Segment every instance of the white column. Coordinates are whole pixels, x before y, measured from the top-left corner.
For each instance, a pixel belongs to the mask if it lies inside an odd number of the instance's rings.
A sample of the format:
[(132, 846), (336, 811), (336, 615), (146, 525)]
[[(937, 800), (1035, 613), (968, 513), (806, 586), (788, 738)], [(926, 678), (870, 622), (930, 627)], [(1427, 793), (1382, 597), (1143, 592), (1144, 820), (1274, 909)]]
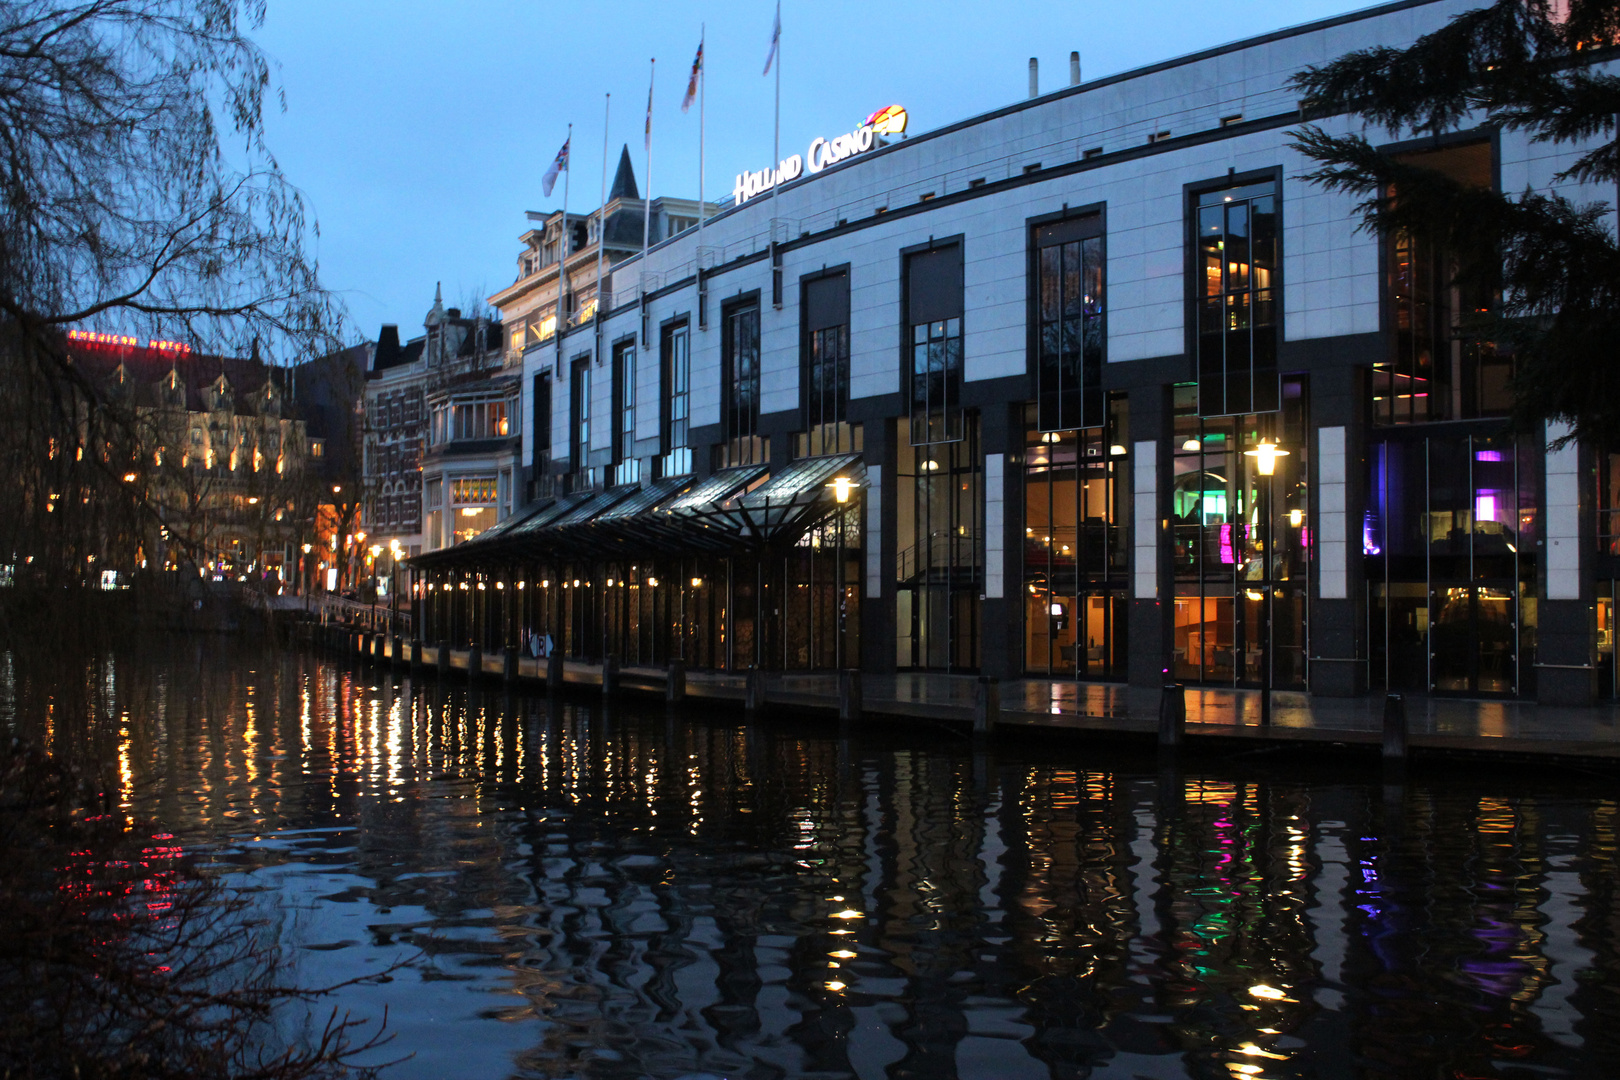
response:
[(882, 551), (883, 545), (882, 522), (882, 466), (867, 465), (868, 484), (865, 490), (866, 514), (864, 542), (866, 547), (866, 597), (871, 598), (880, 598), (882, 593), (884, 561)]
[(1133, 596), (1137, 599), (1158, 599), (1157, 539), (1159, 530), (1156, 491), (1156, 459), (1157, 443), (1154, 439), (1135, 442), (1133, 450), (1133, 523), (1132, 542), (1134, 554), (1133, 579)]
[(1323, 599), (1342, 599), (1348, 596), (1347, 578), (1349, 542), (1348, 537), (1346, 475), (1346, 428), (1339, 426), (1318, 429), (1317, 539), (1319, 594)]
[(1004, 477), (1005, 457), (998, 452), (986, 455), (984, 475), (985, 513), (985, 595), (988, 599), (1004, 597), (1004, 587), (1006, 556), (1005, 545), (1005, 488)]
[(1550, 448), (1553, 442), (1568, 435), (1571, 429), (1560, 421), (1546, 424), (1546, 439), (1549, 447), (1545, 456), (1546, 482), (1546, 513), (1545, 536), (1547, 559), (1547, 600), (1579, 600), (1581, 596), (1579, 519), (1579, 474), (1577, 445), (1572, 441), (1557, 450)]

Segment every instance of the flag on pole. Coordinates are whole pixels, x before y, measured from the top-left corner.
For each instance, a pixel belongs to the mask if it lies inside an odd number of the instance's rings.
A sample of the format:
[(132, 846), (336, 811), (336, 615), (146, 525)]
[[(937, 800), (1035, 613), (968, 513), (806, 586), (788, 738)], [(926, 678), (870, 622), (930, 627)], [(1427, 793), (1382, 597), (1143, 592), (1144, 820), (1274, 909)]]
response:
[(560, 173), (568, 169), (568, 164), (571, 139), (571, 135), (565, 142), (543, 177), (542, 184), (544, 196), (549, 198)]
[(653, 96), (653, 87), (650, 79), (645, 126), (645, 148), (650, 152), (652, 118)]
[(704, 44), (701, 40), (692, 66), (688, 84), (681, 106), (682, 113), (688, 112), (698, 93), (699, 81), (702, 73), (703, 65)]
[(777, 3), (772, 36), (763, 74), (768, 75), (777, 52), (781, 32), (780, 9), (780, 2)]

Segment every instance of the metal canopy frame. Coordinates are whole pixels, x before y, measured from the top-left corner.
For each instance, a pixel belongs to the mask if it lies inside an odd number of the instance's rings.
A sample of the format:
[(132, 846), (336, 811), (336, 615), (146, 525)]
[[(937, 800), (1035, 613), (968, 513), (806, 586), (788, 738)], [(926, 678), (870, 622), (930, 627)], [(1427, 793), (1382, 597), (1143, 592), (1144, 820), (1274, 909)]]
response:
[(643, 486), (570, 494), (501, 524), (465, 544), (416, 557), (412, 562), (427, 569), (535, 559), (583, 558), (664, 553), (684, 549), (714, 553), (744, 548), (758, 549), (799, 532), (832, 511), (831, 480), (841, 475), (860, 485), (865, 479), (865, 468), (859, 453), (800, 459), (772, 477), (763, 463), (723, 469), (700, 481), (691, 476), (664, 478)]
[(733, 498), (715, 502), (694, 510), (693, 514), (715, 527), (722, 528), (746, 546), (765, 546), (791, 532), (797, 533), (808, 520), (819, 520), (826, 505), (834, 499), (828, 488), (833, 478), (842, 475), (858, 483), (866, 478), (860, 454), (845, 454), (801, 459), (757, 487)]

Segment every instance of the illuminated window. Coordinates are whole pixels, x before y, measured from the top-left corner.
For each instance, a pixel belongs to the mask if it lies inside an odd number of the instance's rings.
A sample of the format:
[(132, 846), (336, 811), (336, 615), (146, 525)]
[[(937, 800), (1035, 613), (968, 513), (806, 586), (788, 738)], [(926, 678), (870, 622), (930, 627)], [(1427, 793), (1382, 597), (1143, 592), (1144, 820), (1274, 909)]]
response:
[(729, 308), (724, 314), (722, 346), (723, 382), (725, 397), (723, 417), (725, 424), (725, 465), (757, 464), (768, 456), (764, 440), (758, 436), (760, 383), (759, 307), (756, 300)]
[(1269, 182), (1221, 189), (1196, 194), (1198, 339), (1196, 344), (1200, 415), (1211, 416), (1275, 411), (1280, 407), (1277, 350), (1278, 332), (1276, 278), (1279, 256), (1275, 184)]
[(1101, 385), (1105, 341), (1103, 317), (1104, 264), (1100, 214), (1039, 226), (1035, 231), (1036, 254), (1038, 426), (1044, 432), (1101, 426), (1107, 403)]
[(963, 439), (961, 392), (963, 377), (962, 324), (963, 287), (962, 250), (958, 243), (914, 252), (907, 257), (907, 318), (910, 329), (910, 442), (912, 446)]
[(663, 476), (685, 475), (694, 471), (689, 439), (690, 409), (690, 333), (688, 324), (683, 322), (666, 328), (661, 335), (661, 374), (662, 440), (664, 452), (660, 471)]
[(804, 329), (801, 378), (805, 434), (797, 452), (799, 456), (841, 453), (860, 449), (858, 427), (847, 422), (850, 373), (848, 324), (849, 296), (849, 275), (843, 271), (817, 277), (804, 283), (801, 307)]

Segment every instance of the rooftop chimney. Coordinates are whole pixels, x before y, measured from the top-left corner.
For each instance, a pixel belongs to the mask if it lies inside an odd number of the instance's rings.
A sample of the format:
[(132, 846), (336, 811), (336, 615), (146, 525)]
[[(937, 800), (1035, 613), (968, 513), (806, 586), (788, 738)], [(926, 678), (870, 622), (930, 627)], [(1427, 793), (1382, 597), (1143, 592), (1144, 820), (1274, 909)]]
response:
[(1029, 98), (1033, 99), (1039, 96), (1038, 81), (1038, 59), (1032, 56), (1029, 60)]
[(1070, 73), (1070, 86), (1078, 86), (1081, 82), (1081, 70), (1080, 55), (1078, 51), (1071, 51), (1069, 63)]

